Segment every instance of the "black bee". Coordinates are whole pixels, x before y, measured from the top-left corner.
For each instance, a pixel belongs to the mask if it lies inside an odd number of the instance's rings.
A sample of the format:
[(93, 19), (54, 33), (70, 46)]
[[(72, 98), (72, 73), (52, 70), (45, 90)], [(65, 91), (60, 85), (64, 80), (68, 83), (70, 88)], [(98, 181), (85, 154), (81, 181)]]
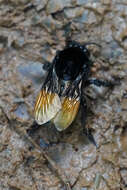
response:
[(73, 41), (67, 41), (65, 48), (61, 51), (58, 51), (53, 61), (48, 69), (48, 73), (44, 83), (38, 96), (35, 105), (34, 112), (35, 120), (38, 125), (42, 125), (49, 121), (50, 121), (54, 124), (58, 131), (62, 131), (71, 125), (75, 118), (78, 112), (79, 108), (81, 108), (81, 122), (83, 127), (83, 131), (94, 144), (96, 144), (90, 130), (86, 129), (85, 125), (87, 114), (87, 106), (84, 93), (84, 89), (89, 85), (93, 84), (97, 86), (106, 86), (104, 87), (112, 86), (111, 82), (94, 79), (89, 79), (91, 72), (92, 62), (90, 59), (90, 53), (85, 45), (81, 45), (80, 43)]

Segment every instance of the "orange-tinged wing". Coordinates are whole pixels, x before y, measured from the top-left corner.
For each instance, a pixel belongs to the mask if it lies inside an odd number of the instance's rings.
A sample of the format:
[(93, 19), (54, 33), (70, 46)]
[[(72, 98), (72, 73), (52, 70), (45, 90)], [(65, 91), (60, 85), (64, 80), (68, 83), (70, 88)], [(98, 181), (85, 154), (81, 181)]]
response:
[(67, 128), (72, 123), (76, 116), (79, 108), (80, 102), (78, 99), (68, 98), (63, 98), (62, 103), (62, 107), (60, 111), (56, 114), (55, 118), (52, 119), (54, 120), (52, 120), (54, 124), (57, 129), (57, 130), (61, 131)]
[(42, 124), (43, 124), (49, 121), (53, 118), (54, 118), (57, 113), (61, 108), (61, 104), (59, 96), (55, 93), (47, 92), (46, 90), (42, 89), (39, 94), (36, 101), (34, 110), (34, 114), (36, 122), (41, 125)]

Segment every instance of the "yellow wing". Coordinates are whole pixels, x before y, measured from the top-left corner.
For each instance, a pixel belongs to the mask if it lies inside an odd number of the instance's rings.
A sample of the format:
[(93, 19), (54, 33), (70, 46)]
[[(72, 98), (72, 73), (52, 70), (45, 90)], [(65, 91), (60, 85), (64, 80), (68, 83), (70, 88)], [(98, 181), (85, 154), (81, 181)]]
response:
[(43, 124), (49, 121), (53, 118), (55, 117), (55, 116), (61, 108), (61, 104), (59, 96), (55, 93), (47, 92), (46, 90), (42, 89), (39, 94), (36, 101), (34, 110), (34, 114), (36, 122), (41, 125), (42, 124)]
[(71, 125), (71, 124), (75, 118), (79, 109), (79, 107), (80, 103), (78, 99), (68, 98), (63, 98), (62, 103), (62, 107), (60, 111), (59, 111), (53, 119), (52, 121), (57, 129), (57, 130), (61, 131), (65, 129), (70, 125)]

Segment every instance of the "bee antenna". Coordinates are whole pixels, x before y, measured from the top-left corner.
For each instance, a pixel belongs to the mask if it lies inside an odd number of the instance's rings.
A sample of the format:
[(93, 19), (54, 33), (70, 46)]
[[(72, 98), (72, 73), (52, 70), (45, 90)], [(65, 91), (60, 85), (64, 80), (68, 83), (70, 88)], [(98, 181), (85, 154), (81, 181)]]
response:
[(95, 45), (100, 48), (102, 48), (102, 46), (94, 42), (87, 42), (84, 44), (82, 44), (86, 46), (89, 45)]

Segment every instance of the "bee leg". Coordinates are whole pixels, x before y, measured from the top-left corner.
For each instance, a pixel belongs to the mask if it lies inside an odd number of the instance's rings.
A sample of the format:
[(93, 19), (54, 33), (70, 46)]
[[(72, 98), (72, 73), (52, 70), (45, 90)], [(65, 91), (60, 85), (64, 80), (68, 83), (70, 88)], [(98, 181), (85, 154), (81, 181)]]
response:
[(34, 133), (39, 129), (40, 125), (39, 125), (34, 121), (32, 125), (31, 125), (29, 129), (27, 129), (27, 132), (29, 136), (33, 136)]
[(84, 97), (82, 97), (81, 100), (81, 123), (83, 127), (83, 133), (87, 136), (91, 143), (92, 142), (97, 148), (97, 145), (93, 136), (92, 133), (91, 129), (88, 128), (84, 125), (86, 125), (87, 111), (87, 106), (86, 101)]
[(44, 69), (42, 70), (49, 71), (52, 65), (53, 64), (49, 62), (45, 62), (42, 67)]
[(93, 84), (99, 87), (103, 86), (104, 87), (112, 87), (116, 84), (109, 81), (105, 81), (97, 79), (89, 79), (88, 81), (87, 79), (86, 85), (89, 86), (89, 85)]

